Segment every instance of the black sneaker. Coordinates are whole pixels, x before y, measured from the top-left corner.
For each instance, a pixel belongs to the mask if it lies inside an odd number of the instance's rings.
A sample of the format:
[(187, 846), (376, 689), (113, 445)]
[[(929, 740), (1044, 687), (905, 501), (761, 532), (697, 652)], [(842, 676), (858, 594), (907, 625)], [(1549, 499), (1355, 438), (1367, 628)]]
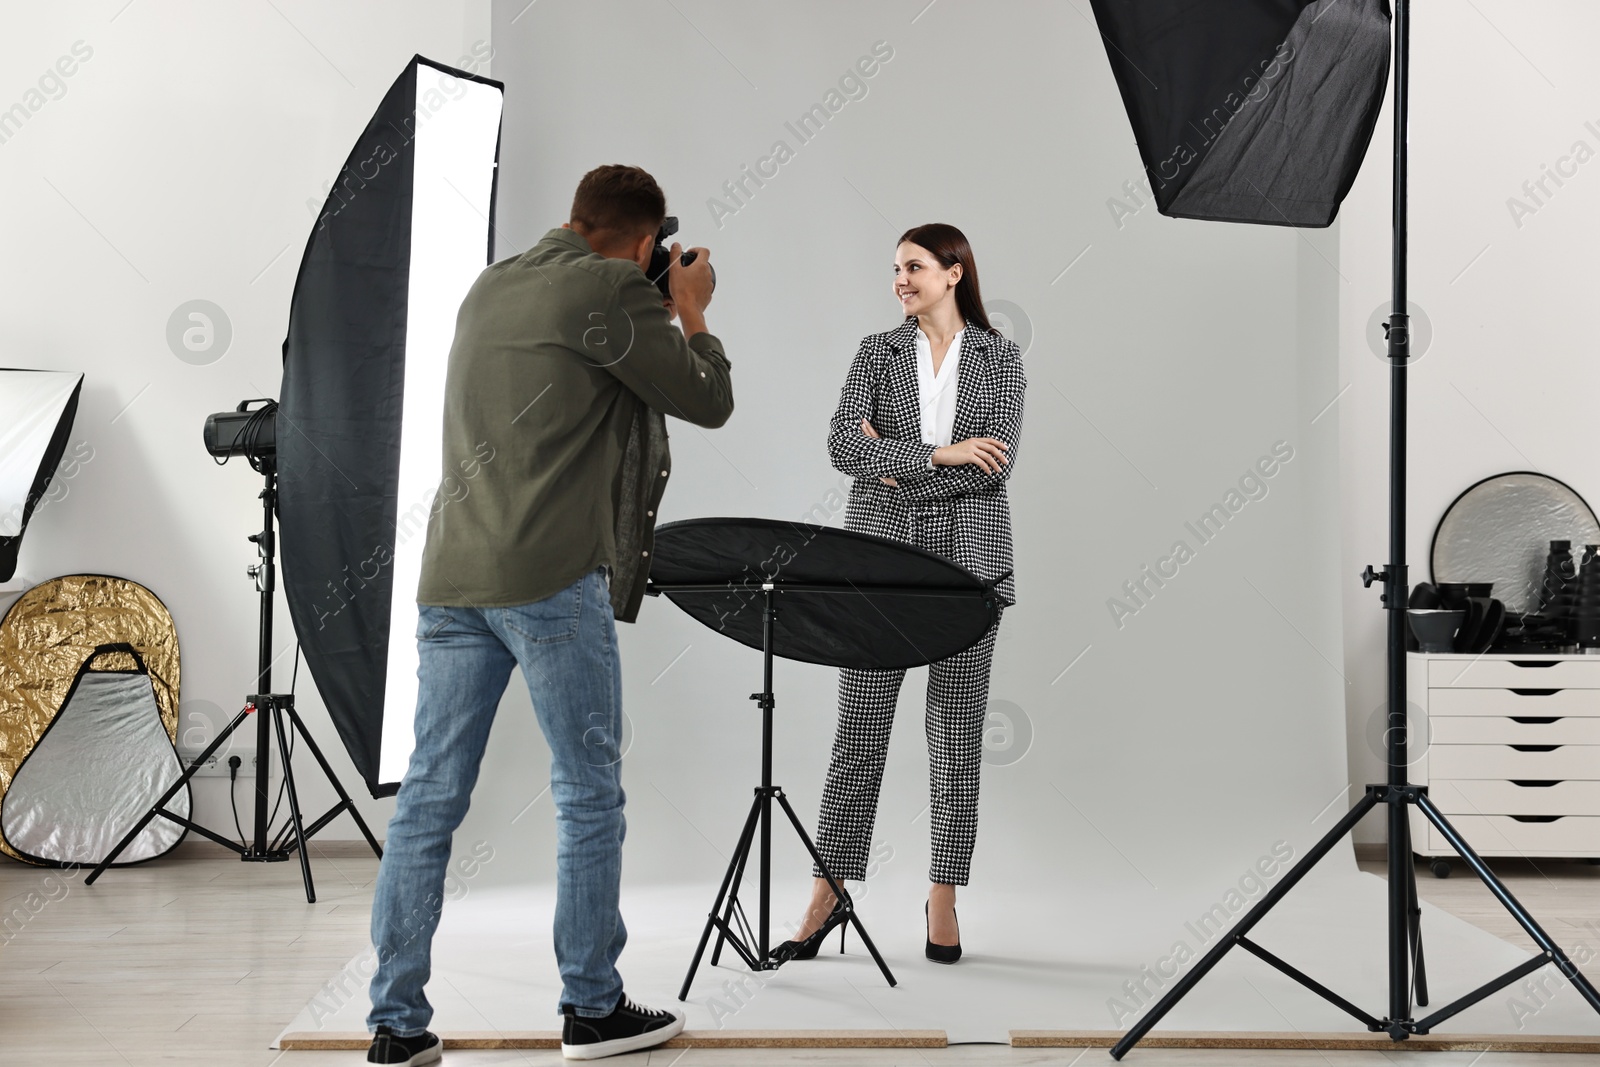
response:
[(683, 1029), (685, 1020), (681, 1013), (663, 1010), (651, 1010), (635, 1004), (624, 993), (609, 1016), (594, 1018), (578, 1016), (571, 1005), (562, 1004), (564, 1019), (562, 1046), (563, 1055), (569, 1059), (596, 1059), (652, 1047), (670, 1039)]
[(369, 1063), (407, 1067), (435, 1062), (440, 1059), (442, 1046), (440, 1039), (430, 1031), (411, 1037), (396, 1036), (389, 1027), (380, 1025), (376, 1030), (366, 1058)]

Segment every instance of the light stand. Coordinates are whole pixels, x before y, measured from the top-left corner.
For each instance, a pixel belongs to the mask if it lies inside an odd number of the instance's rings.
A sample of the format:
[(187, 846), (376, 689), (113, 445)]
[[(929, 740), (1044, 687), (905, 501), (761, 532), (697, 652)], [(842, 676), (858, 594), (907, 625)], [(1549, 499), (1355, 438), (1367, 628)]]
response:
[[(284, 862), (297, 852), (308, 904), (316, 900), (307, 847), (309, 839), (344, 811), (348, 811), (376, 855), (381, 859), (382, 849), (295, 710), (293, 694), (271, 693), (273, 598), (276, 587), (276, 551), (274, 525), (277, 496), (275, 456), (253, 457), (253, 464), (263, 475), (263, 530), (247, 538), (257, 546), (260, 563), (247, 568), (260, 596), (257, 691), (247, 696), (245, 706), (143, 817), (84, 880), (92, 885), (155, 816), (167, 818), (237, 853), (243, 862)], [(250, 845), (241, 845), (166, 809), (165, 805), (173, 798), (252, 713), (257, 715), (254, 832)], [(285, 720), (306, 744), (338, 796), (339, 802), (308, 826), (302, 820), (291, 761)], [(274, 738), (280, 756), (294, 835), (287, 847), (277, 847), (269, 837), (270, 753)]]
[[(1376, 573), (1369, 564), (1362, 575), (1364, 585), (1383, 582), (1382, 602), (1387, 615), (1387, 783), (1368, 786), (1362, 799), (1112, 1047), (1111, 1055), (1119, 1061), (1234, 946), (1242, 947), (1362, 1022), (1371, 1031), (1387, 1032), (1396, 1043), (1416, 1034), (1426, 1034), (1443, 1021), (1549, 963), (1554, 963), (1594, 1009), (1600, 1013), (1600, 993), (1519, 903), (1427, 796), (1426, 788), (1408, 782), (1405, 658), (1406, 609), (1409, 591), (1405, 554), (1407, 366), (1410, 342), (1406, 297), (1406, 247), (1409, 0), (1394, 0), (1393, 311), (1385, 327), (1391, 372), (1389, 565)], [(1245, 936), (1358, 821), (1379, 803), (1387, 805), (1389, 1006), (1384, 1019), (1371, 1015)], [(1539, 947), (1539, 954), (1419, 1020), (1412, 1017), (1411, 958), (1416, 957), (1416, 1004), (1428, 1005), (1407, 807), (1413, 804), (1440, 833)]]
[[(774, 625), (779, 614), (775, 602), (777, 582), (763, 582), (763, 690), (750, 696), (762, 710), (761, 779), (737, 845), (707, 919), (678, 998), (685, 1001), (713, 930), (718, 933), (711, 964), (717, 966), (724, 944), (730, 945), (751, 970), (776, 970), (784, 961), (770, 958), (771, 821), (773, 800), (778, 803), (834, 894), (837, 906), (853, 925), (890, 987), (898, 984), (860, 920), (853, 901), (818, 850), (781, 789), (772, 783)], [(758, 829), (759, 835), (757, 931), (752, 931), (738, 895)], [(653, 595), (663, 591), (724, 593), (728, 584), (650, 583), (646, 590)], [(804, 585), (812, 591), (826, 591), (822, 586)], [(798, 587), (805, 583), (784, 583)]]

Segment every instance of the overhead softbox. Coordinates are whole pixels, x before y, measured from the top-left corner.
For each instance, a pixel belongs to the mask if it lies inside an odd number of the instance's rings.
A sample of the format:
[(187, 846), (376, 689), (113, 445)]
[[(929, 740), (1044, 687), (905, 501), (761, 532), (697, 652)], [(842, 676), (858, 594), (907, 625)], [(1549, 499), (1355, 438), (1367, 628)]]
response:
[(441, 478), (443, 381), (458, 308), (471, 283), (491, 259), (502, 84), (417, 57), (391, 86), (343, 166), (307, 244), (292, 297), (277, 425), (282, 570), (285, 593), (307, 664), (350, 756), (373, 796), (394, 794), (409, 759), (416, 692), (415, 599), (427, 522)]
[(1330, 225), (1362, 162), (1382, 103), (1389, 66), (1390, 12), (1386, 0), (1091, 0), (1158, 210), (1172, 217), (1310, 227)]
[(67, 445), (84, 377), (81, 373), (12, 369), (0, 369), (0, 581), (10, 580), (15, 574), (23, 533), (37, 504), (44, 496)]

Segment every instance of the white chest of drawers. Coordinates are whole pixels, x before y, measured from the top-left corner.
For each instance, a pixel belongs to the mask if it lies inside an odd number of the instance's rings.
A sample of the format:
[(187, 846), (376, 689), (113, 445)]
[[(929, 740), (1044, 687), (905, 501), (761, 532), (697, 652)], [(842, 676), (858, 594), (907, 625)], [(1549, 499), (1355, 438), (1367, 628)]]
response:
[[(1473, 848), (1482, 856), (1600, 857), (1600, 656), (1531, 654), (1469, 655), (1411, 653), (1407, 655), (1411, 781), (1428, 786), (1428, 795)], [(1454, 853), (1438, 831), (1414, 808), (1411, 817), (1413, 851), (1424, 856), (1446, 856)]]

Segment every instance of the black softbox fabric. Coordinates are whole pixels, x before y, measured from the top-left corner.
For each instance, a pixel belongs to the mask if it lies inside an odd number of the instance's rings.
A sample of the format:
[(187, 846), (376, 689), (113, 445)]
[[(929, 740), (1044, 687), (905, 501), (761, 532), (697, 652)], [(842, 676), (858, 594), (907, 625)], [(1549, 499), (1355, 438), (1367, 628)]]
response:
[(1135, 136), (1155, 203), (1162, 214), (1185, 218), (1312, 227), (1324, 227), (1332, 221), (1363, 160), (1384, 95), (1389, 64), (1389, 6), (1383, 0), (1094, 0), (1092, 5)]
[[(416, 57), (391, 86), (344, 163), (305, 248), (291, 303), (277, 426), (282, 568), (286, 599), (311, 674), (354, 764), (373, 796), (393, 795), (399, 782), (379, 780), (389, 641), (413, 641), (412, 632), (389, 634), (393, 597), (415, 598), (415, 587), (395, 589), (393, 558), (397, 537), (397, 496), (405, 397), (418, 123), (440, 121), (419, 114), (419, 101), (440, 76), (504, 88), (501, 83)], [(481, 268), (492, 259), (492, 192), (491, 208)]]

